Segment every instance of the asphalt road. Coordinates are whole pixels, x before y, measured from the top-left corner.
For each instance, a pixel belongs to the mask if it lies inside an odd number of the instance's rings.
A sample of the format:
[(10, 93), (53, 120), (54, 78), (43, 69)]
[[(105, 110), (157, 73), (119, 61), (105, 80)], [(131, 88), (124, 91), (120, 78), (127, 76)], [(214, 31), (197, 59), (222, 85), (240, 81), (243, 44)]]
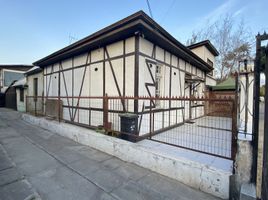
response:
[(0, 199), (7, 200), (15, 199), (16, 200), (25, 199), (69, 200), (97, 199), (107, 200), (120, 199), (124, 200), (157, 199), (196, 200), (215, 200), (217, 198), (186, 186), (176, 181), (135, 165), (126, 162), (104, 153), (80, 144), (51, 132), (29, 124), (20, 119), (20, 113), (8, 109), (0, 108)]

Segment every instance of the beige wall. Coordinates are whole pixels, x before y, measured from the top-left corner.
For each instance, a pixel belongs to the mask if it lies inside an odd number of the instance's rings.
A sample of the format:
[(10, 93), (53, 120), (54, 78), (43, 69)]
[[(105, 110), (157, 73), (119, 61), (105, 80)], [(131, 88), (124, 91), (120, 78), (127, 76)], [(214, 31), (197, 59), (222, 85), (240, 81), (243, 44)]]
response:
[(215, 86), (216, 84), (216, 79), (212, 76), (208, 74), (206, 76), (206, 80), (205, 84), (209, 86)]
[(206, 46), (199, 46), (201, 47), (197, 47), (193, 49), (190, 50), (193, 52), (202, 59), (206, 62), (207, 62), (207, 59), (211, 60), (214, 64), (215, 66), (215, 56), (208, 50)]
[[(207, 58), (208, 59), (213, 62), (213, 68), (215, 68), (215, 57), (209, 50), (206, 46), (201, 46), (197, 47), (193, 49), (190, 50), (193, 52), (202, 59), (206, 62), (207, 62)], [(206, 76), (206, 85), (212, 86), (216, 85), (216, 81), (214, 77), (215, 77), (215, 70), (213, 70), (211, 75), (211, 72), (210, 74)]]
[[(104, 47), (99, 48), (71, 58), (63, 60), (59, 63), (55, 63), (52, 65), (45, 67), (44, 74), (44, 96), (58, 96), (59, 79), (60, 77), (60, 96), (97, 96), (102, 97), (104, 93), (103, 89), (105, 89), (105, 94), (112, 96), (119, 96), (119, 93), (117, 89), (116, 82), (117, 82), (121, 95), (123, 95), (123, 87), (124, 83), (123, 76), (123, 67), (125, 61), (125, 95), (130, 96), (134, 96), (134, 62), (135, 38), (131, 36), (130, 38), (116, 42), (106, 46), (108, 55), (104, 52)], [(70, 118), (74, 118), (74, 121), (85, 124), (89, 124), (95, 126), (101, 125), (103, 121), (103, 113), (99, 111), (91, 110), (89, 114), (89, 110), (78, 109), (76, 114), (74, 115), (76, 109), (65, 107), (67, 106), (76, 106), (78, 102), (78, 98), (70, 99), (72, 98), (62, 98), (63, 104), (65, 106), (63, 109), (63, 118), (67, 120), (73, 120)], [(102, 100), (98, 99), (81, 99), (78, 106), (85, 107), (103, 108)], [(129, 111), (134, 111), (133, 104), (129, 104)], [(125, 59), (121, 58), (117, 56), (123, 56), (124, 50), (124, 42), (125, 44)], [(117, 122), (112, 125), (118, 127), (112, 127), (119, 129)], [(105, 75), (105, 86), (103, 86), (103, 78)], [(90, 115), (95, 116), (91, 117), (90, 123), (88, 119)], [(108, 60), (108, 56), (111, 60), (111, 64)], [(121, 106), (118, 102), (116, 106)], [(113, 72), (114, 72), (116, 79), (114, 77)]]
[(20, 101), (20, 89), (18, 88), (16, 88), (16, 94), (17, 106), (17, 110), (21, 112), (26, 112), (26, 102), (27, 90), (26, 88), (22, 89), (24, 90), (24, 101)]
[[(155, 86), (147, 86), (146, 88), (146, 83), (153, 83), (151, 75), (152, 74), (155, 81), (156, 79), (156, 65), (161, 66), (160, 96), (179, 96), (189, 96), (189, 92), (185, 90), (186, 85), (185, 80), (185, 73), (192, 75), (190, 76), (195, 76), (205, 80), (205, 72), (194, 66), (182, 59), (180, 59), (176, 56), (158, 46), (154, 46), (154, 44), (144, 38), (140, 38), (140, 50), (141, 54), (139, 57), (139, 96), (149, 96), (149, 91), (151, 96), (155, 96)], [(178, 107), (184, 107), (184, 109), (179, 110), (175, 110), (169, 111), (169, 103), (161, 101), (157, 108), (167, 109), (167, 111), (155, 113), (154, 116), (155, 121), (154, 126), (154, 130), (156, 130), (180, 123), (183, 121), (183, 116), (187, 114), (186, 118), (189, 117), (190, 109), (188, 102), (171, 102), (171, 106)], [(148, 124), (149, 118), (149, 114), (143, 114), (142, 118), (140, 134), (144, 134), (149, 132), (149, 128)], [(203, 107), (191, 108), (191, 114), (193, 118), (203, 115), (204, 111)], [(201, 82), (196, 88), (194, 95), (197, 96), (203, 96), (205, 88), (205, 83)], [(141, 112), (144, 106), (150, 106), (150, 101), (139, 101), (139, 112)], [(153, 55), (153, 49), (155, 49), (155, 56), (151, 56)], [(162, 124), (163, 118), (164, 120), (164, 124)], [(150, 67), (147, 66), (149, 62)]]
[[(116, 96), (123, 95), (124, 82), (123, 77), (123, 67), (125, 61), (125, 96), (134, 96), (135, 52), (135, 37), (129, 38), (106, 46), (109, 56), (105, 52), (103, 47), (85, 53), (75, 57), (66, 59), (44, 68), (44, 96), (50, 97), (53, 96), (58, 96), (58, 87), (60, 87), (60, 96), (98, 96), (100, 97), (104, 95), (103, 87), (107, 96)], [(140, 37), (139, 50), (139, 96), (150, 96), (144, 83), (152, 83), (151, 76), (146, 63), (146, 59), (153, 62), (151, 69), (153, 76), (155, 76), (156, 65), (161, 65), (161, 73), (160, 96), (168, 96), (171, 88), (171, 96), (185, 96), (185, 73), (196, 76), (205, 80), (205, 74), (202, 70), (179, 58), (158, 46), (155, 47), (155, 57), (152, 59), (152, 53), (154, 46), (150, 41)], [(78, 98), (62, 98), (63, 104), (63, 119), (93, 126), (103, 125), (103, 115), (102, 111), (79, 109), (74, 108), (78, 103)], [(92, 108), (103, 108), (102, 99), (81, 99), (79, 102), (79, 107)], [(108, 119), (114, 120), (111, 127), (116, 130), (120, 130), (120, 126), (118, 114), (111, 114)], [(196, 89), (195, 96), (202, 96), (204, 89), (204, 81)], [(133, 100), (128, 100), (128, 112), (134, 112), (134, 105)], [(176, 110), (170, 111), (172, 116), (177, 115), (183, 116), (183, 110)], [(142, 112), (144, 103), (148, 105), (148, 102), (139, 101), (138, 106), (138, 111)], [(171, 125), (182, 122), (182, 118), (176, 118), (172, 117)], [(114, 102), (114, 109), (122, 109), (122, 105), (120, 101)], [(141, 125), (141, 132), (146, 133), (149, 124)], [(149, 87), (150, 94), (155, 97), (155, 87)], [(148, 115), (144, 114), (142, 117), (142, 124), (147, 122)], [(165, 112), (163, 118), (168, 119), (169, 112)], [(168, 109), (167, 105), (161, 104), (160, 106)], [(124, 42), (125, 44), (125, 58), (122, 57), (124, 52)], [(105, 75), (105, 86), (103, 86), (103, 78)], [(155, 118), (162, 117), (155, 113)], [(194, 111), (195, 113), (202, 114), (201, 111)], [(155, 123), (156, 129), (161, 128)], [(181, 105), (173, 105), (183, 107), (182, 102)], [(120, 91), (118, 93), (117, 84)], [(170, 88), (170, 81), (172, 83)], [(108, 56), (111, 60), (108, 60)]]
[[(28, 86), (27, 91), (27, 95), (30, 96), (34, 96), (34, 78), (37, 78), (38, 80), (38, 92), (37, 96), (39, 96), (39, 98), (37, 98), (36, 104), (36, 108), (39, 112), (43, 109), (42, 104), (43, 102), (42, 98), (41, 98), (44, 92), (44, 85), (43, 76), (43, 72), (41, 72), (39, 73), (27, 76), (27, 84)], [(28, 98), (27, 101), (27, 111), (32, 112), (34, 111), (35, 107), (35, 103), (33, 98)]]

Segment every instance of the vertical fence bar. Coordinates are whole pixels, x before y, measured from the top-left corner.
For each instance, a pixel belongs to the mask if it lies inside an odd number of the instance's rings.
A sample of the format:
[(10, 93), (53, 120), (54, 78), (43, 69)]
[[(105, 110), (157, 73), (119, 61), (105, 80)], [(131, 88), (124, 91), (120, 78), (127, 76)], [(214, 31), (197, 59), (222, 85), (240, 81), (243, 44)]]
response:
[(41, 108), (42, 116), (44, 116), (44, 94), (42, 94)]
[(60, 111), (61, 113), (60, 108), (60, 96), (58, 96), (58, 119), (59, 123), (61, 120)]
[(107, 95), (107, 93), (103, 98), (103, 112), (104, 110), (103, 117), (103, 125), (105, 130), (108, 130), (108, 105), (109, 99)]
[(232, 137), (231, 152), (231, 157), (234, 161), (235, 159), (235, 158), (237, 150), (237, 121), (236, 118), (237, 120), (236, 112), (237, 114), (236, 109), (236, 105), (235, 101), (232, 101)]
[(26, 95), (26, 100), (25, 104), (26, 102), (25, 106), (26, 114), (28, 112), (28, 108), (27, 103), (28, 105), (28, 95)]
[(36, 111), (37, 107), (36, 105), (37, 99), (37, 97), (35, 97), (34, 101), (34, 105), (35, 109), (34, 107), (35, 112), (35, 116), (37, 116), (37, 109)]
[(152, 101), (150, 98), (149, 102), (150, 100), (150, 111), (149, 124), (149, 136), (151, 140), (152, 136)]

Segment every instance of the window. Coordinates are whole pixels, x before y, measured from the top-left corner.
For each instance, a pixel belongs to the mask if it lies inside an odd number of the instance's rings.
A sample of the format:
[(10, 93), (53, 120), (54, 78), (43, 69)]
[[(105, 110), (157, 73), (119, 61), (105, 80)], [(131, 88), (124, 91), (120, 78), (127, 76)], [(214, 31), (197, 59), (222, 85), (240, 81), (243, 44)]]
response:
[(34, 80), (33, 91), (33, 96), (36, 96), (34, 97), (38, 96), (38, 78), (34, 78), (33, 82)]
[(212, 68), (213, 66), (213, 62), (209, 59), (207, 57), (207, 62)]
[(23, 102), (24, 102), (24, 89), (22, 88), (20, 88), (20, 101)]
[[(212, 68), (214, 64), (213, 63), (210, 59), (207, 58), (207, 62)], [(213, 70), (208, 73), (208, 74), (213, 76)]]
[(8, 71), (4, 71), (4, 86), (8, 87), (9, 86), (16, 80), (18, 80), (24, 77), (23, 73), (14, 72)]

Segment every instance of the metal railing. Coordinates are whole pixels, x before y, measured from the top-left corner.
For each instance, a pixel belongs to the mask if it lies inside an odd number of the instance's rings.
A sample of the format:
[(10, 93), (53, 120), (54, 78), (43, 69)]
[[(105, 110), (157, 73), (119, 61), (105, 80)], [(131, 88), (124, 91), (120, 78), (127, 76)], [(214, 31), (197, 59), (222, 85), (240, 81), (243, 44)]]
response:
[[(144, 139), (149, 139), (158, 142), (188, 149), (195, 151), (230, 159), (235, 159), (236, 151), (237, 127), (237, 121), (236, 104), (235, 100), (228, 98), (221, 98), (213, 99), (209, 98), (181, 97), (113, 97), (109, 96), (99, 97), (34, 97), (28, 96), (26, 99), (27, 111), (36, 115), (47, 116), (62, 121), (90, 128), (94, 128), (98, 131), (103, 132), (116, 137), (124, 138), (124, 135), (132, 138), (131, 141), (138, 141)], [(120, 116), (126, 113), (136, 115), (137, 119), (135, 133), (123, 132), (122, 130)]]

